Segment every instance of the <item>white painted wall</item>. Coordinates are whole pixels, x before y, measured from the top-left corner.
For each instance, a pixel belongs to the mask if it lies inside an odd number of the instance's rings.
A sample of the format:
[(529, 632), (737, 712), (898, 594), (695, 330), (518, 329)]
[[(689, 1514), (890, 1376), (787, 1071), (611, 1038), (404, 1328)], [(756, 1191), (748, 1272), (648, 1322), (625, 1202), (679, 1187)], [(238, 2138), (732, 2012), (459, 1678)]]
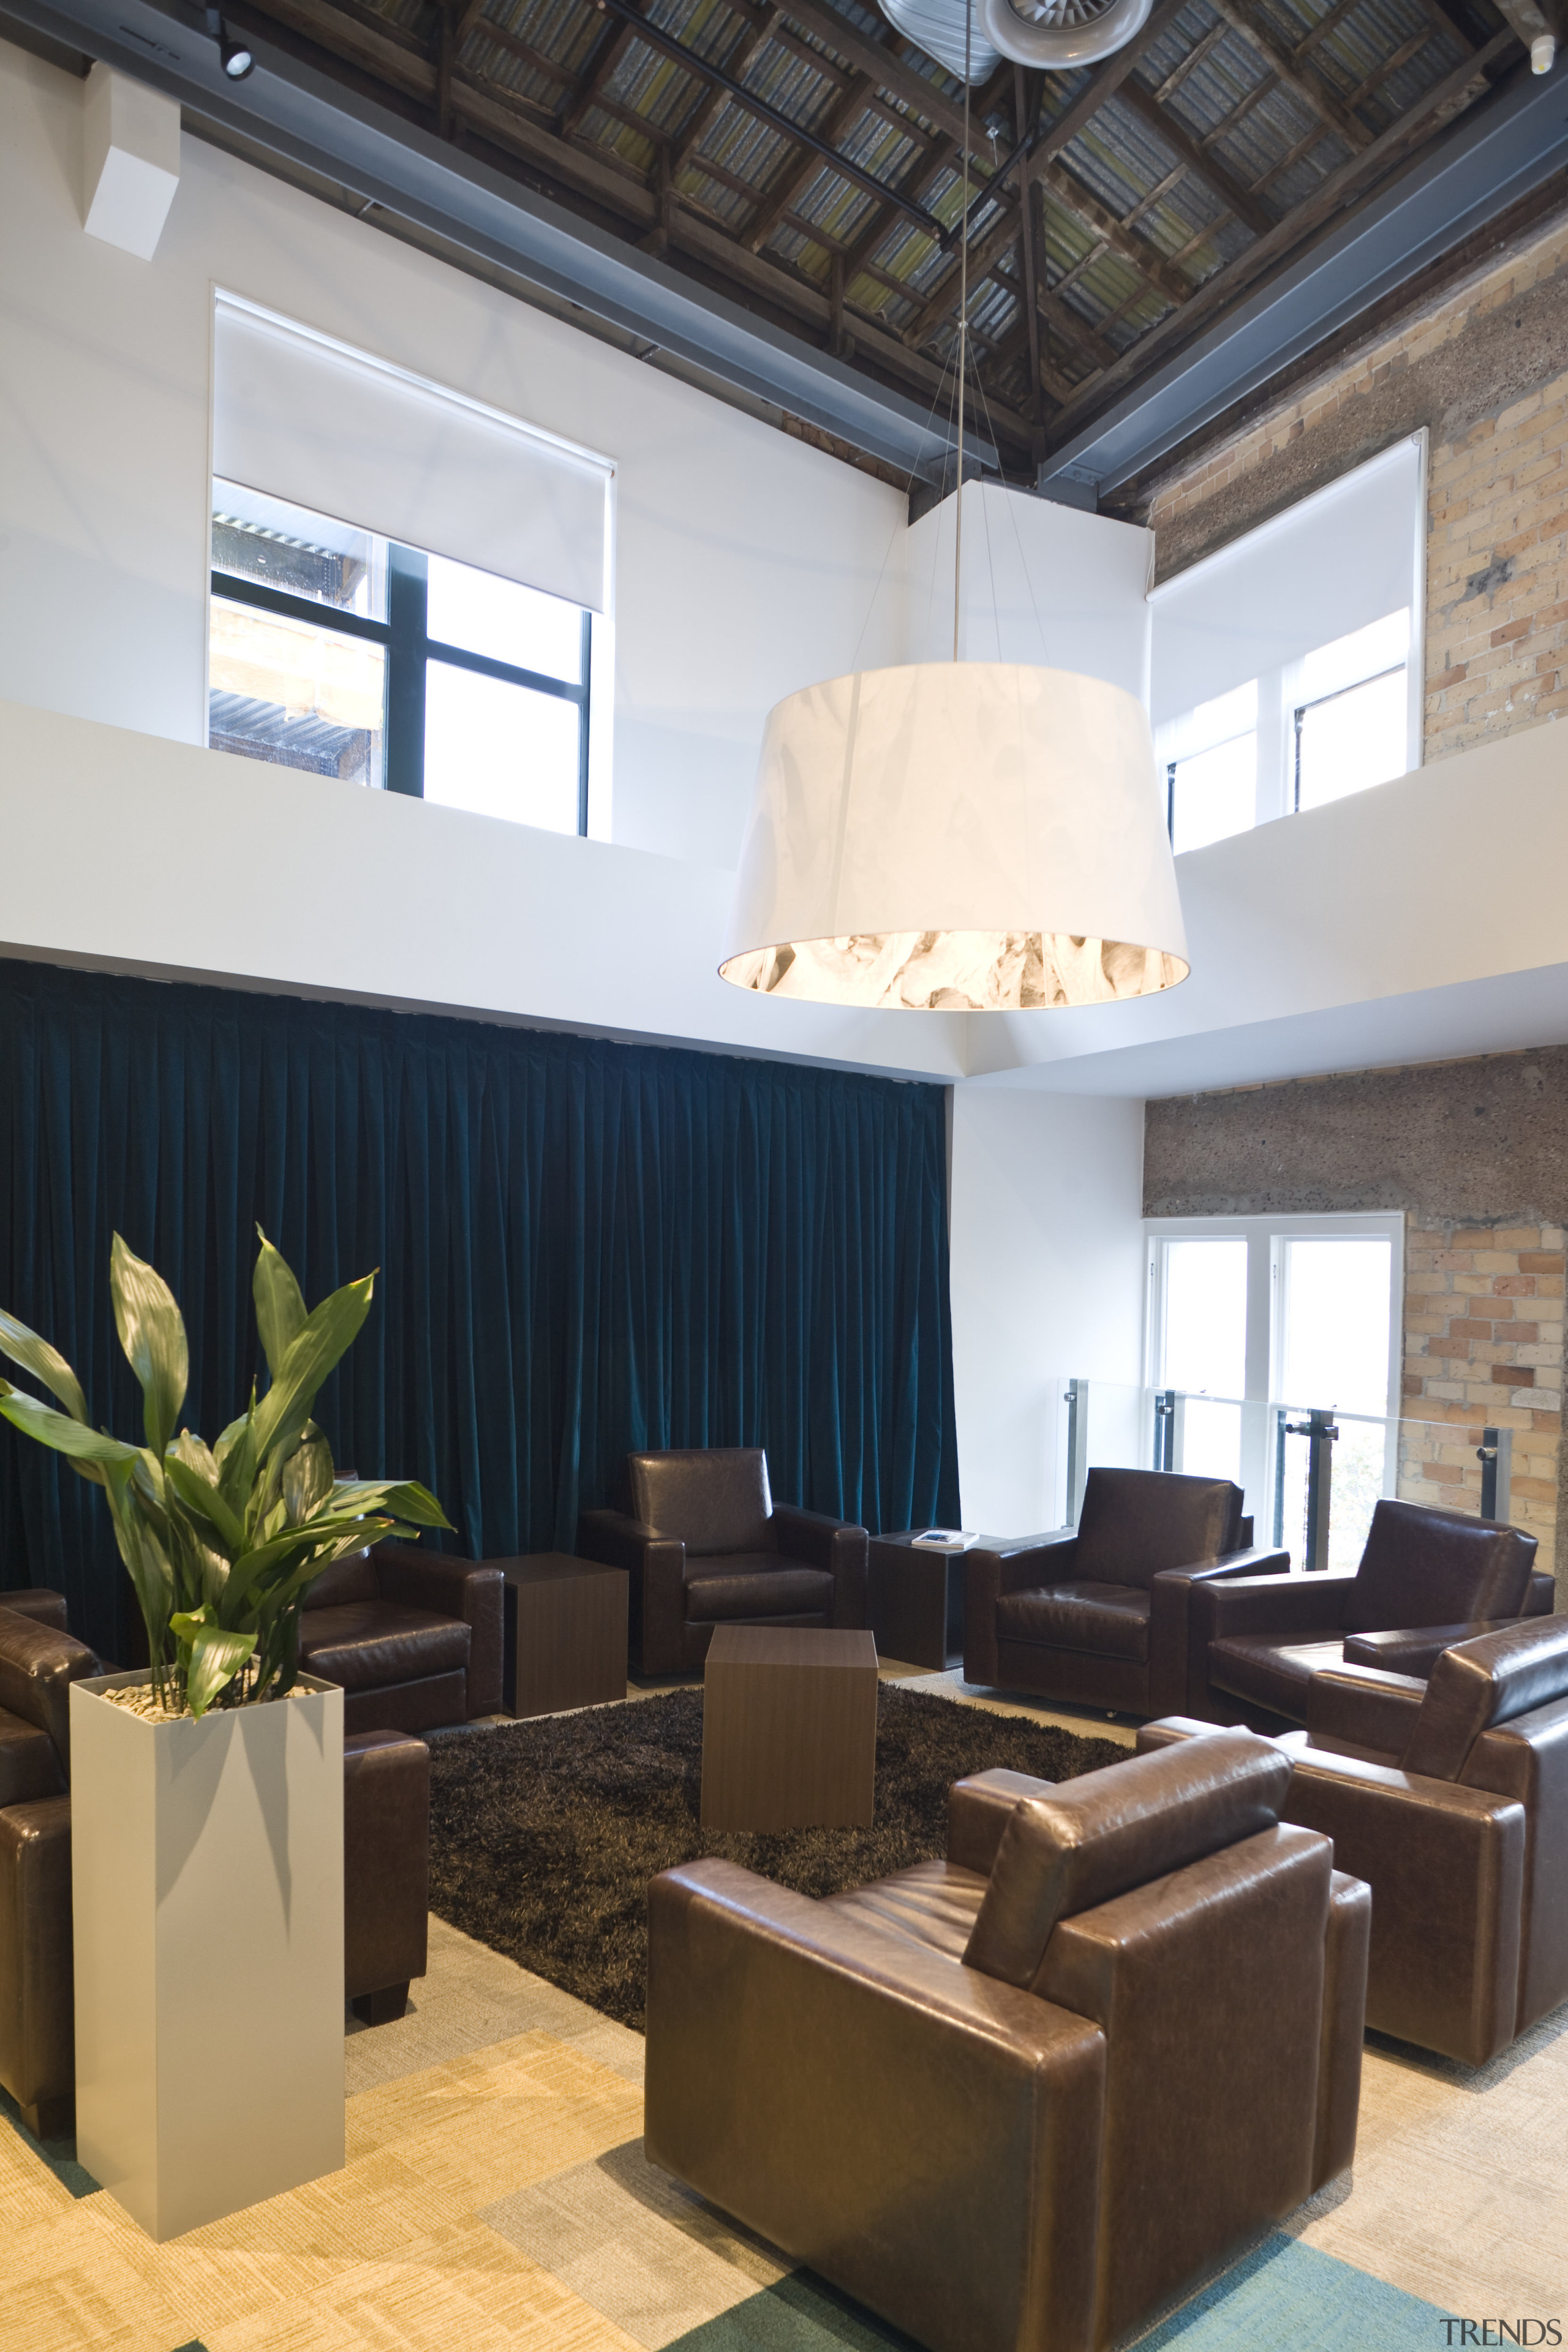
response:
[[(905, 509), (899, 492), (186, 135), (182, 141), (181, 178), (155, 257), (145, 262), (83, 234), (81, 82), (0, 42), (0, 330), (7, 392), (0, 409), (0, 695), (195, 744), (203, 740), (211, 312), (215, 283), (613, 457), (618, 464), (614, 838), (718, 867), (732, 866), (747, 809), (763, 715), (781, 696), (841, 667), (868, 614), (879, 567)], [(885, 659), (876, 623), (864, 657)]]
[(0, 952), (499, 1018), (948, 1080), (963, 1074), (963, 1015), (909, 1016), (766, 1001), (719, 980), (715, 967), (732, 877), (722, 869), (528, 827), (22, 705), (0, 703)]
[[(1321, 808), (1289, 816), (1184, 855), (1175, 861), (1193, 969), (1190, 979), (1156, 997), (1038, 1015), (970, 1016), (969, 1073), (1004, 1086), (1044, 1086), (1069, 1094), (1168, 1095), (1272, 1078), (1544, 1045), (1568, 1039), (1568, 906), (1560, 879), (1568, 864), (1568, 729), (1545, 721)], [(1494, 872), (1507, 875), (1505, 890), (1477, 886)], [(1473, 847), (1471, 859), (1454, 856), (1457, 843)]]
[[(964, 486), (959, 647), (962, 659), (1043, 665), (1102, 678), (1148, 700), (1152, 622), (1146, 593), (1152, 569), (1153, 534), (1140, 528), (1036, 498), (994, 483)], [(878, 615), (890, 594), (899, 600), (901, 660), (945, 660), (952, 657), (956, 502), (951, 496), (902, 535), (896, 586), (879, 594)]]
[(1135, 1384), (1141, 1378), (1144, 1264), (1142, 1222), (1142, 1102), (1007, 1093), (961, 1086), (953, 1094), (951, 1195), (952, 1295), (958, 1438), (964, 1526), (983, 1532), (1017, 1535), (1054, 1525), (1054, 1451), (1066, 1435), (1053, 1382), (1060, 1375)]

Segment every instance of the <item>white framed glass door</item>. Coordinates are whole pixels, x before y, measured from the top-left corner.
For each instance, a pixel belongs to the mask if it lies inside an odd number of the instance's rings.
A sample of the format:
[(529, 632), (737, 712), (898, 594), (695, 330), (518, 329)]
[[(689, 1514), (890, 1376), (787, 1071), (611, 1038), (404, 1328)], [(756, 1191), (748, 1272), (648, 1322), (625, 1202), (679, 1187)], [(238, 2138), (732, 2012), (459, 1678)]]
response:
[[(1243, 1486), (1258, 1542), (1273, 1540), (1276, 1528), (1299, 1565), (1304, 1549), (1310, 1414), (1332, 1415), (1334, 1508), (1330, 1520), (1330, 1564), (1354, 1567), (1376, 1497), (1394, 1491), (1403, 1305), (1403, 1218), (1402, 1214), (1148, 1220), (1148, 1307), (1145, 1374), (1156, 1419), (1146, 1458), (1194, 1474), (1234, 1477)], [(1160, 1415), (1173, 1433), (1161, 1451)]]

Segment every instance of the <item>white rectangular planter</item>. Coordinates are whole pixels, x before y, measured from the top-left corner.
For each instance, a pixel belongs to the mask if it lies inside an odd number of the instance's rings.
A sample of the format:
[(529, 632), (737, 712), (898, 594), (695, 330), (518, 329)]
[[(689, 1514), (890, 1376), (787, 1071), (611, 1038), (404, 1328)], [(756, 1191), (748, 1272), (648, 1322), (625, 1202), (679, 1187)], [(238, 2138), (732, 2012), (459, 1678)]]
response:
[(301, 1676), (303, 1696), (158, 1725), (101, 1697), (101, 1691), (150, 1679), (143, 1672), (75, 1683), (70, 1696), (78, 2155), (81, 2163), (154, 2240), (166, 2240), (342, 2167), (344, 2163), (342, 1692)]

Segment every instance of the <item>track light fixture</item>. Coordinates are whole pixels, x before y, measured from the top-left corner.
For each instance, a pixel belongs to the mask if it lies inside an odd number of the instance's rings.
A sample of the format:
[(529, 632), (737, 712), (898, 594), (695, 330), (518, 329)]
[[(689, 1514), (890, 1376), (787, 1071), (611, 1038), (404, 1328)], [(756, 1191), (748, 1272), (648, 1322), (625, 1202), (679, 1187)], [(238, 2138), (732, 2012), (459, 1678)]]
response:
[(230, 37), (224, 24), (220, 10), (215, 6), (205, 10), (206, 30), (209, 37), (218, 44), (222, 69), (227, 78), (237, 80), (246, 78), (254, 68), (254, 58), (248, 44)]

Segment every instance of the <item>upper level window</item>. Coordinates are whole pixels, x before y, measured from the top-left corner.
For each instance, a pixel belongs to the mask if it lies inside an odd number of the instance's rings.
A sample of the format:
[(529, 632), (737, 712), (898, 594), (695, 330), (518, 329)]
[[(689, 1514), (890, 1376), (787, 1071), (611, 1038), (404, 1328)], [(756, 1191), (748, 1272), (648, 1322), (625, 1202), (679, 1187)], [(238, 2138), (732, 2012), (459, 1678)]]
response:
[(1421, 433), (1408, 437), (1163, 582), (1152, 591), (1152, 718), (1167, 785), (1173, 845), (1182, 852), (1290, 813), (1309, 810), (1403, 774), (1420, 763), (1426, 445)]
[(1254, 821), (1258, 770), (1258, 688), (1255, 680), (1190, 711), (1163, 730), (1168, 824), (1173, 849), (1178, 853), (1201, 846), (1250, 826)]
[(1292, 683), (1291, 804), (1296, 811), (1315, 807), (1403, 774), (1407, 769), (1409, 700), (1407, 661), (1410, 631), (1408, 611), (1401, 611), (1311, 653), (1298, 666)]
[(1155, 739), (1166, 777), (1169, 829), (1175, 852), (1195, 848), (1283, 814), (1314, 808), (1405, 773), (1410, 762), (1409, 611), (1404, 608), (1163, 723)]
[(591, 614), (564, 600), (217, 479), (213, 485), (209, 737), (212, 747), (565, 833), (586, 831)]

